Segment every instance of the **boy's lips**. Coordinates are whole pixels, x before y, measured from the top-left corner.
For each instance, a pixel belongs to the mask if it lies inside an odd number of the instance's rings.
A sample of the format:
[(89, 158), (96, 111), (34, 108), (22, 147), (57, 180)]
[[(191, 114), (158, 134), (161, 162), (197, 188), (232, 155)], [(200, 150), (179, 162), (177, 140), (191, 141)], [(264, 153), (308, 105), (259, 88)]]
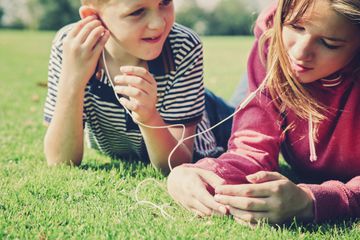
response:
[(162, 35), (158, 35), (158, 36), (143, 38), (142, 40), (148, 43), (157, 43), (162, 39)]

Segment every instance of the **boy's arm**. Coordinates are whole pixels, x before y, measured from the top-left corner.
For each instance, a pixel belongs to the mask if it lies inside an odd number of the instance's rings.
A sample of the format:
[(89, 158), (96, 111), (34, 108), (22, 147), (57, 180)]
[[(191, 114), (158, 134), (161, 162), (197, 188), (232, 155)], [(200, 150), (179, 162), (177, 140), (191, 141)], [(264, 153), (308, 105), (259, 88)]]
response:
[[(169, 164), (168, 161), (168, 156), (178, 143), (179, 140), (181, 140), (181, 136), (184, 130), (184, 138), (194, 135), (196, 130), (197, 122), (193, 122), (195, 123), (186, 124), (184, 129), (181, 127), (172, 127), (163, 129), (153, 129), (140, 126), (140, 129), (144, 138), (149, 156), (152, 163), (156, 168), (161, 169), (164, 174), (168, 174), (170, 172), (169, 165), (173, 168), (184, 163), (190, 163), (192, 160), (193, 152), (194, 138), (192, 138), (179, 145), (175, 151), (172, 155)], [(157, 113), (149, 124), (149, 125), (154, 126), (169, 126), (163, 120), (161, 116)]]
[[(45, 110), (45, 117), (49, 124), (44, 141), (44, 149), (46, 158), (49, 165), (56, 165), (62, 163), (80, 165), (83, 153), (83, 108), (85, 87), (95, 69), (99, 57), (109, 35), (101, 25), (101, 22), (94, 17), (88, 17), (75, 24), (64, 39), (63, 43), (53, 48), (49, 69), (49, 92)], [(57, 50), (61, 46), (63, 50)]]

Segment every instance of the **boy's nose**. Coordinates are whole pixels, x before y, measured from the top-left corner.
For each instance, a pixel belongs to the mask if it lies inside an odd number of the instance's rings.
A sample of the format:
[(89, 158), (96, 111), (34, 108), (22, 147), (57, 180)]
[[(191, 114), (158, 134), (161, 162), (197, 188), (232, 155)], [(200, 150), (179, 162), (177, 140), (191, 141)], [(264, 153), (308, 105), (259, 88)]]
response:
[(291, 50), (291, 56), (297, 60), (302, 61), (308, 61), (312, 60), (314, 54), (314, 50), (312, 44), (313, 44), (311, 38), (304, 36), (302, 38), (298, 39), (298, 40), (293, 46)]
[(156, 30), (161, 29), (165, 27), (166, 23), (164, 16), (163, 16), (159, 13), (153, 13), (150, 17), (150, 19), (148, 24), (148, 28), (152, 30)]

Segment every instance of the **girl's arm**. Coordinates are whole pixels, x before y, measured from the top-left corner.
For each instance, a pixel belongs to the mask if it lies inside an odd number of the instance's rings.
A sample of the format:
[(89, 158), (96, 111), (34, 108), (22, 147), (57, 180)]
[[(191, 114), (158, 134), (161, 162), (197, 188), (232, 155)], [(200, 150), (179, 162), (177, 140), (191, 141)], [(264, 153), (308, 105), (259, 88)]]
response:
[(320, 222), (325, 220), (342, 218), (345, 217), (349, 217), (356, 218), (360, 217), (360, 176), (356, 176), (346, 183), (334, 180), (325, 182), (319, 185), (315, 184), (298, 184), (302, 187), (310, 190), (313, 196), (314, 202), (314, 216), (316, 222)]
[(47, 161), (49, 165), (55, 165), (63, 163), (79, 165), (82, 161), (83, 149), (83, 116), (84, 90), (86, 85), (94, 71), (100, 54), (104, 47), (109, 35), (101, 25), (101, 22), (93, 16), (91, 16), (77, 22), (68, 33), (66, 37), (60, 36), (53, 44), (49, 68), (49, 74), (48, 95), (45, 107), (45, 120), (49, 123), (49, 127), (46, 133), (44, 141), (44, 149)]

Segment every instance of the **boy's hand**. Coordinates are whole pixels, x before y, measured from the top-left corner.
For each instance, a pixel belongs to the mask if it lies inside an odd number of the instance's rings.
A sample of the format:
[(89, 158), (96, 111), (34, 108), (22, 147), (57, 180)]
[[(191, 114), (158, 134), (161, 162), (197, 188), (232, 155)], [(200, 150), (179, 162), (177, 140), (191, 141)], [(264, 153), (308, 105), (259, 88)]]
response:
[(154, 78), (145, 68), (133, 66), (124, 66), (119, 69), (124, 75), (119, 75), (114, 78), (115, 86), (115, 90), (117, 94), (120, 94), (128, 97), (129, 98), (122, 97), (120, 100), (121, 104), (127, 108), (131, 111), (135, 120), (148, 125), (157, 111), (156, 109), (157, 97), (157, 84)]
[(168, 192), (176, 201), (180, 203), (186, 208), (191, 211), (200, 216), (208, 216), (213, 214), (224, 215), (228, 212), (224, 205), (219, 203), (215, 201), (213, 196), (208, 192), (207, 187), (208, 185), (214, 188), (224, 183), (224, 180), (214, 173), (213, 172), (197, 168), (182, 166), (180, 166), (173, 169), (173, 170), (168, 177), (167, 184)]
[(84, 88), (94, 72), (101, 53), (106, 43), (109, 38), (110, 34), (102, 25), (101, 20), (100, 22), (94, 14), (77, 22), (71, 30), (70, 30), (63, 43), (63, 60), (62, 73), (63, 81), (69, 80), (70, 86)]
[(292, 220), (293, 217), (297, 217), (301, 220), (310, 221), (313, 217), (312, 209), (313, 201), (311, 195), (304, 189), (296, 185), (287, 178), (276, 172), (270, 172), (260, 171), (260, 172), (247, 176), (247, 178), (250, 184), (233, 185), (226, 185), (220, 186), (215, 189), (215, 198), (217, 202), (229, 206), (229, 211), (237, 220), (249, 223), (256, 223), (262, 220), (267, 220), (272, 224), (282, 223), (288, 220)]

